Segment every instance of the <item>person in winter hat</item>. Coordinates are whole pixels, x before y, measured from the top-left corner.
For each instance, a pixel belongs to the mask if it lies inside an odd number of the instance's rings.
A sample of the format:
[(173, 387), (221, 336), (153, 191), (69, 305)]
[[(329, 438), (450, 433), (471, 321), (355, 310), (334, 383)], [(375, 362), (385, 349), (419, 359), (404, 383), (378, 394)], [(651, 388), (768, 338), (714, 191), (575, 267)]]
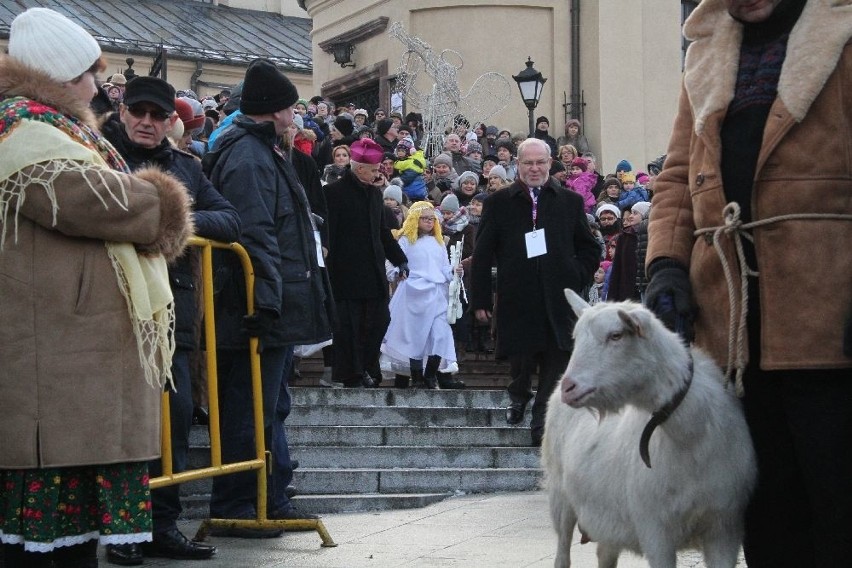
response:
[(473, 172), (466, 171), (462, 173), (457, 179), (453, 189), (454, 194), (458, 197), (459, 202), (462, 206), (466, 206), (474, 195), (478, 192), (479, 175)]
[(632, 172), (632, 166), (630, 162), (624, 159), (617, 163), (615, 173), (616, 176), (620, 181), (623, 173), (628, 172)]
[(458, 179), (458, 175), (453, 166), (453, 161), (451, 156), (446, 153), (440, 153), (432, 159), (433, 175), (433, 180), (435, 187), (439, 188), (444, 194), (449, 193), (453, 188)]
[(564, 129), (564, 135), (559, 137), (557, 141), (558, 148), (570, 144), (576, 151), (578, 156), (590, 151), (590, 147), (587, 139), (581, 130), (581, 122), (577, 119), (573, 118), (566, 121)]
[(315, 147), (313, 155), (319, 169), (323, 169), (334, 161), (333, 156), (333, 149), (340, 145), (351, 145), (354, 141), (353, 135), (354, 127), (351, 117), (348, 113), (344, 113), (334, 118), (329, 129), (329, 135), (323, 139), (322, 143)]
[[(317, 257), (313, 216), (291, 158), (285, 157), (279, 146), (280, 139), (289, 135), (298, 96), (296, 87), (270, 59), (254, 59), (246, 70), (240, 103), (241, 113), (217, 140), (215, 149), (204, 156), (205, 172), (213, 185), (237, 208), (242, 224), (242, 242), (258, 276), (254, 290), (254, 314), (246, 314), (243, 268), (233, 256), (223, 260), (229, 268), (216, 296), (216, 338), (220, 354), (228, 351), (228, 356), (219, 360), (219, 390), (229, 402), (219, 415), (222, 431), (229, 434), (222, 438), (222, 455), (239, 462), (256, 456), (251, 396), (225, 396), (225, 393), (242, 392), (250, 378), (249, 337), (257, 337), (263, 346), (261, 365), (266, 449), (276, 456), (267, 470), (268, 518), (286, 519), (311, 518), (310, 514), (297, 511), (285, 490), (293, 475), (285, 426), (286, 415), (278, 407), (289, 407), (289, 394), (284, 386), (291, 370), (293, 345), (322, 343), (331, 337), (330, 293)], [(257, 477), (253, 472), (242, 472), (213, 479), (209, 512), (218, 518), (252, 518), (256, 517)], [(277, 529), (220, 527), (212, 530), (213, 535), (249, 538), (264, 538), (281, 535)], [(287, 211), (287, 222), (281, 222), (282, 211)], [(298, 282), (291, 277), (295, 272), (302, 275)]]
[(549, 121), (546, 116), (539, 116), (536, 120), (536, 127), (534, 131), (534, 137), (542, 140), (546, 142), (550, 149), (551, 157), (555, 159), (557, 156), (556, 152), (558, 147), (555, 139), (548, 133), (549, 125)]
[(588, 301), (590, 305), (596, 305), (594, 304), (607, 300), (604, 291), (605, 282), (609, 274), (611, 268), (612, 262), (607, 260), (602, 260), (599, 266), (593, 277), (593, 283), (589, 290), (588, 297)]
[(505, 168), (501, 165), (496, 165), (489, 171), (488, 182), (486, 188), (488, 193), (492, 193), (510, 185)]
[(403, 224), (408, 212), (408, 208), (403, 203), (402, 179), (398, 178), (393, 178), (390, 183), (383, 192), (383, 198), (385, 206), (389, 208), (393, 213), (397, 223), (396, 229), (400, 228)]
[[(100, 133), (90, 105), (97, 92), (97, 75), (107, 67), (99, 46), (91, 34), (62, 13), (46, 8), (31, 8), (18, 14), (8, 28), (8, 53), (0, 53), (0, 328), (3, 334), (0, 358), (0, 518), (4, 566), (97, 566), (97, 543), (151, 540), (152, 524), (148, 461), (160, 455), (160, 407), (162, 393), (174, 387), (171, 371), (175, 316), (167, 265), (180, 257), (193, 230), (187, 189), (175, 177), (156, 168), (143, 168), (131, 174), (125, 160)], [(131, 109), (135, 119), (155, 126), (163, 137), (174, 115), (157, 107), (137, 105)], [(116, 514), (125, 501), (134, 505), (131, 515)]]
[[(616, 205), (609, 203), (605, 203), (597, 207), (595, 215), (597, 217), (600, 230), (605, 242), (608, 246), (610, 241), (616, 239), (622, 228), (621, 211)], [(606, 258), (611, 259), (611, 251), (605, 249), (605, 254)]]
[(597, 178), (593, 172), (587, 171), (587, 161), (581, 157), (577, 157), (572, 162), (572, 167), (566, 183), (568, 187), (583, 197), (584, 203), (584, 209), (586, 213), (594, 212), (597, 202), (592, 190), (597, 182)]
[(423, 175), (427, 162), (423, 151), (415, 148), (413, 142), (409, 139), (402, 139), (397, 146), (397, 158), (394, 163), (394, 169), (398, 174), (402, 183), (402, 190), (412, 202), (426, 199), (428, 188)]
[(605, 203), (609, 203), (617, 206), (619, 200), (620, 200), (623, 188), (622, 184), (615, 176), (605, 178), (603, 184), (603, 188), (597, 198), (597, 205), (599, 206)]
[(361, 108), (354, 111), (353, 116), (353, 121), (356, 126), (362, 126), (366, 124), (369, 117), (368, 113), (365, 109)]
[(629, 209), (634, 204), (641, 201), (649, 201), (649, 196), (647, 190), (643, 187), (636, 184), (636, 177), (633, 173), (625, 172), (622, 177), (623, 190), (620, 197), (617, 202), (617, 206), (622, 210)]

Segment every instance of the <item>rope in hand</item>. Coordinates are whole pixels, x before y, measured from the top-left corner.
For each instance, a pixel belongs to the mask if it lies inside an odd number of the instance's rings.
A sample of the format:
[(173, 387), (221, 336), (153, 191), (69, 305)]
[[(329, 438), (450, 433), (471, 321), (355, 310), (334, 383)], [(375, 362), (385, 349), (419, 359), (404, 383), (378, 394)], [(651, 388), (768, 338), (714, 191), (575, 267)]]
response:
[[(731, 372), (735, 372), (735, 392), (738, 397), (742, 397), (744, 392), (742, 379), (745, 368), (745, 346), (747, 339), (746, 327), (748, 304), (748, 276), (758, 277), (759, 273), (748, 266), (745, 256), (742, 239), (746, 238), (753, 243), (754, 239), (749, 231), (755, 228), (789, 220), (843, 220), (852, 221), (852, 214), (814, 213), (801, 213), (781, 215), (746, 223), (741, 222), (741, 208), (737, 202), (729, 202), (722, 210), (724, 225), (699, 229), (693, 233), (697, 237), (707, 234), (712, 234), (712, 241), (721, 263), (727, 285), (731, 314), (729, 318), (728, 353), (725, 375), (725, 385), (731, 384)], [(739, 297), (736, 296), (736, 285), (730, 265), (723, 250), (721, 240), (724, 235), (729, 235), (733, 240), (740, 271)]]

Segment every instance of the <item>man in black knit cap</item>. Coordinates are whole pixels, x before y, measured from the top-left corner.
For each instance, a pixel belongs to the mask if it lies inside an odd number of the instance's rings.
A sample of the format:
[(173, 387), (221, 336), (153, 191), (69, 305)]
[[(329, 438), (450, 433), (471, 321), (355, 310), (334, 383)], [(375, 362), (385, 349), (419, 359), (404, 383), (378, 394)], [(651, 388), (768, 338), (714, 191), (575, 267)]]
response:
[[(645, 301), (666, 323), (705, 350), (724, 368), (740, 393), (757, 456), (758, 483), (746, 513), (744, 550), (748, 567), (848, 566), (852, 558), (852, 275), (852, 256), (837, 243), (852, 243), (852, 161), (848, 145), (852, 131), (852, 44), (852, 11), (847, 0), (707, 0), (698, 5), (684, 26), (684, 36), (692, 41), (686, 57), (680, 106), (662, 172), (655, 181), (647, 255), (649, 281)], [(718, 234), (720, 252), (714, 246), (714, 234)]]
[[(258, 337), (262, 380), (265, 441), (272, 456), (268, 482), (268, 517), (274, 519), (296, 519), (317, 518), (294, 509), (285, 491), (294, 473), (282, 420), (290, 413), (290, 399), (287, 384), (295, 344), (316, 344), (330, 339), (331, 331), (326, 299), (328, 291), (319, 268), (320, 258), (315, 237), (316, 228), (309, 202), (292, 163), (279, 146), (279, 139), (289, 131), (298, 94), (293, 84), (268, 60), (258, 59), (249, 64), (243, 86), (240, 107), (241, 114), (217, 141), (216, 150), (205, 155), (204, 167), (211, 181), (237, 209), (242, 221), (242, 244), (250, 256), (254, 272), (254, 314), (246, 316), (246, 293), (243, 271), (235, 254), (218, 254), (215, 304), (216, 314), (217, 355), (223, 463), (255, 458), (248, 337)], [(214, 477), (210, 509), (213, 518), (250, 519), (256, 518), (256, 475), (253, 471)], [(233, 528), (215, 528), (211, 534), (251, 538), (280, 536), (281, 530)]]

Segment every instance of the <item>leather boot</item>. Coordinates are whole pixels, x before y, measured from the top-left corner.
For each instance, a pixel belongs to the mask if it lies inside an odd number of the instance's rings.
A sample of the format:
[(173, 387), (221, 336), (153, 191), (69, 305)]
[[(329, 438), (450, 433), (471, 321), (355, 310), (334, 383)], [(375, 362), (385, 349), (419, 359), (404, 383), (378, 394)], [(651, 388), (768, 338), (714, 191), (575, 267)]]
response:
[(423, 379), (425, 384), (425, 388), (433, 390), (438, 388), (438, 383), (436, 375), (440, 362), (440, 356), (433, 355), (428, 357), (425, 368), (423, 372)]
[(424, 382), (423, 376), (423, 372), (422, 368), (411, 368), (411, 385), (416, 388), (420, 388), (423, 386)]
[(465, 383), (462, 381), (453, 377), (450, 373), (437, 372), (437, 382), (441, 389), (457, 390), (465, 388)]
[(409, 387), (409, 377), (401, 374), (396, 374), (394, 381), (394, 387), (397, 388), (405, 389)]

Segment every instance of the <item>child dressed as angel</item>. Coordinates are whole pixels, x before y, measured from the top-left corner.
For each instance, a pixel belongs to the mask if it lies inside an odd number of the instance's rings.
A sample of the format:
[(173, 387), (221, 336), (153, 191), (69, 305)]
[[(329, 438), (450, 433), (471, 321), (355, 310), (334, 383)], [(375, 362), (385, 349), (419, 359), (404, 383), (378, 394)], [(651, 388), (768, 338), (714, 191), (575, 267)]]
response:
[(383, 370), (396, 373), (395, 386), (405, 389), (409, 382), (409, 373), (415, 385), (422, 382), (430, 389), (438, 389), (437, 371), (452, 372), (457, 370), (456, 355), (452, 330), (447, 320), (447, 311), (449, 299), (449, 284), (455, 275), (461, 276), (463, 272), (461, 265), (451, 266), (449, 261), (436, 211), (433, 205), (426, 201), (419, 201), (412, 206), (398, 236), (400, 246), (408, 258), (409, 275), (401, 280), (398, 269), (392, 266), (388, 273), (389, 281), (400, 280), (389, 306), (391, 320), (381, 346)]

